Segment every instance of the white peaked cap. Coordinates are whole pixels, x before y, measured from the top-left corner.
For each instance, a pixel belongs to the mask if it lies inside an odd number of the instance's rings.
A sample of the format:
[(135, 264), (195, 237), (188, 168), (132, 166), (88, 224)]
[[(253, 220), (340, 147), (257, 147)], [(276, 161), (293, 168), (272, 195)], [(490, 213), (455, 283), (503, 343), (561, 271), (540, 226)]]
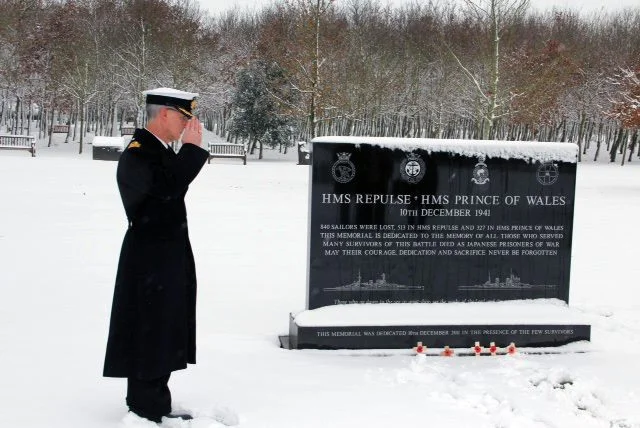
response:
[(176, 109), (189, 118), (193, 117), (197, 103), (195, 99), (199, 94), (177, 90), (172, 88), (163, 88), (165, 87), (144, 91), (143, 93), (146, 97), (146, 104), (162, 105), (172, 107)]
[(147, 96), (150, 95), (157, 96), (174, 98), (186, 100), (192, 100), (200, 95), (195, 93), (178, 90), (173, 88), (162, 87), (159, 88), (143, 91), (143, 95)]

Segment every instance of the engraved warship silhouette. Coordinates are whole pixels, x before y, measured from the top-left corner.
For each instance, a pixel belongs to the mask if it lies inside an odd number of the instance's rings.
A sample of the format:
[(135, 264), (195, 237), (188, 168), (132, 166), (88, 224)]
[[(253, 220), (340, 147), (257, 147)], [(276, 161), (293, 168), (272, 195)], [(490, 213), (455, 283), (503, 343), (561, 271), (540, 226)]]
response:
[(360, 271), (359, 270), (357, 279), (351, 283), (340, 286), (324, 288), (324, 291), (382, 291), (405, 290), (422, 290), (423, 286), (412, 286), (386, 282), (386, 274), (382, 273), (380, 278), (374, 281), (370, 280), (363, 282)]
[(526, 289), (553, 288), (557, 287), (557, 285), (536, 284), (530, 284), (522, 282), (520, 278), (512, 273), (501, 282), (499, 277), (497, 277), (492, 281), (490, 271), (488, 280), (483, 283), (470, 286), (459, 286), (458, 289), (465, 290), (503, 290)]

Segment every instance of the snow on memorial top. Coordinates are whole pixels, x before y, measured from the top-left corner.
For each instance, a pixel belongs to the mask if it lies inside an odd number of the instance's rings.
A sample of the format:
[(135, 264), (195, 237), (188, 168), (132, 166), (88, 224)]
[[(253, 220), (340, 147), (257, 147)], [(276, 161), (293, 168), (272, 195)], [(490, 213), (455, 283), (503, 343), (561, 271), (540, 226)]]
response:
[(123, 137), (113, 137), (99, 136), (95, 136), (92, 141), (92, 145), (95, 147), (102, 147), (119, 148), (124, 149), (125, 141)]
[(577, 163), (577, 145), (570, 143), (520, 141), (476, 140), (442, 139), (409, 138), (333, 136), (329, 137), (318, 137), (312, 140), (312, 144), (323, 143), (334, 143), (359, 145), (364, 144), (407, 151), (420, 150), (430, 152), (447, 152), (468, 157), (476, 157), (481, 155), (490, 158), (513, 159), (522, 159), (532, 162), (560, 161), (570, 163)]

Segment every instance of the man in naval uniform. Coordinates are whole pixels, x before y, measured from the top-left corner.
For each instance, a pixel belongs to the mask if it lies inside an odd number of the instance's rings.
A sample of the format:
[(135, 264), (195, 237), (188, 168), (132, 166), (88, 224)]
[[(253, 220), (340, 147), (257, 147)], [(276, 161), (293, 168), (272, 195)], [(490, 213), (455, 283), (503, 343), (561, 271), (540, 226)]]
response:
[[(163, 417), (191, 419), (189, 414), (173, 414), (168, 383), (171, 372), (183, 369), (195, 362), (196, 312), (196, 276), (194, 260), (188, 234), (187, 218), (184, 199), (189, 186), (208, 159), (208, 151), (202, 148), (202, 126), (193, 113), (197, 94), (166, 88), (160, 88), (143, 92), (146, 96), (147, 126), (141, 129), (136, 129), (132, 139), (120, 157), (117, 170), (117, 183), (128, 221), (128, 228), (123, 241), (117, 272), (103, 376), (128, 378), (126, 402), (131, 412), (155, 422), (161, 422)], [(183, 144), (177, 154), (169, 144), (181, 140)]]

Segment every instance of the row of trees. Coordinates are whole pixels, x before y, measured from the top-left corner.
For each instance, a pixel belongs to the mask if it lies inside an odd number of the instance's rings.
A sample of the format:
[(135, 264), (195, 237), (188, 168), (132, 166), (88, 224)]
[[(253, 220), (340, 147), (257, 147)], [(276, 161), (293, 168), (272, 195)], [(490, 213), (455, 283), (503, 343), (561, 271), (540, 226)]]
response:
[(51, 124), (77, 120), (80, 151), (87, 130), (112, 136), (124, 122), (142, 123), (143, 90), (157, 86), (170, 86), (200, 92), (200, 116), (208, 128), (228, 138), (242, 138), (252, 146), (286, 145), (295, 140), (333, 134), (450, 138), (531, 139), (574, 142), (585, 152), (589, 143), (605, 144), (613, 161), (618, 153), (632, 155), (637, 148), (640, 115), (640, 8), (608, 14), (581, 15), (576, 12), (555, 10), (537, 14), (529, 10), (528, 0), (466, 0), (460, 5), (415, 2), (399, 9), (370, 0), (284, 0), (254, 12), (233, 10), (221, 16), (208, 17), (193, 0), (0, 0), (0, 122), (15, 133), (28, 132), (30, 119), (38, 119), (42, 136)]

